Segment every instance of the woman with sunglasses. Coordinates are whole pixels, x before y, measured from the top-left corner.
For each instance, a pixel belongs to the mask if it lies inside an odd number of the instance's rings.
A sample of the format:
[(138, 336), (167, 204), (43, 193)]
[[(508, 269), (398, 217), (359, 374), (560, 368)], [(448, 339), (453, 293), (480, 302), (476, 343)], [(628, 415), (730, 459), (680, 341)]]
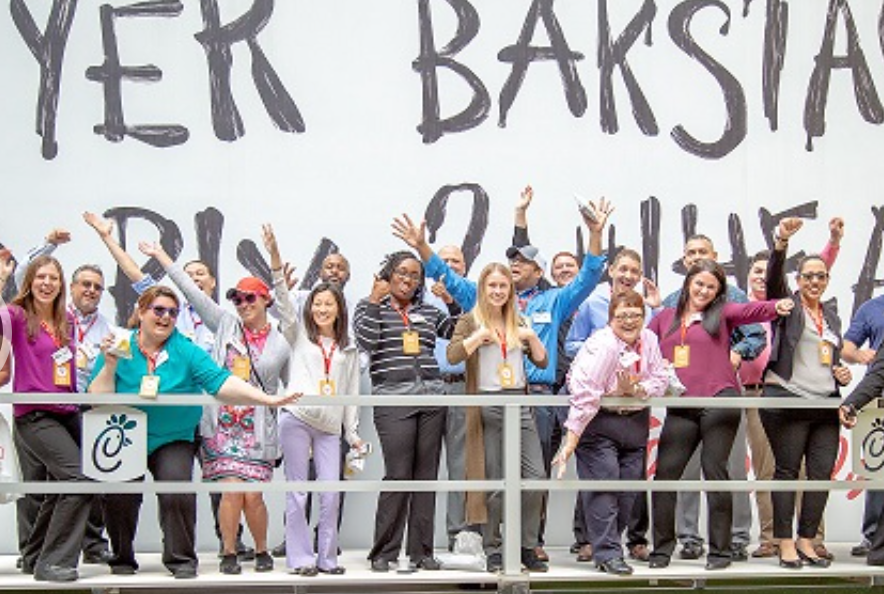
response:
[[(310, 291), (300, 314), (288, 294), (280, 294), (276, 304), (279, 314), (293, 344), (288, 387), (300, 392), (330, 397), (337, 395), (353, 396), (359, 393), (360, 368), (359, 353), (355, 343), (350, 337), (346, 303), (339, 282), (321, 282)], [(341, 476), (341, 433), (351, 448), (359, 448), (364, 444), (358, 434), (358, 406), (310, 406), (294, 405), (283, 408), (280, 420), (280, 438), (286, 478), (291, 481), (309, 481), (311, 456), (315, 469), (315, 480), (338, 480)], [(288, 492), (286, 498), (286, 556), (289, 570), (298, 575), (311, 577), (321, 573), (340, 575), (345, 573), (345, 568), (338, 565), (338, 520), (340, 492), (324, 491), (318, 494), (320, 507), (315, 555), (306, 510), (307, 492)], [(283, 266), (276, 243), (271, 241), (271, 269)]]
[[(559, 467), (558, 478), (563, 476), (568, 458), (576, 452), (578, 477), (584, 480), (640, 480), (644, 478), (647, 443), (650, 424), (650, 408), (602, 407), (601, 403), (606, 396), (646, 399), (663, 395), (668, 385), (667, 368), (660, 352), (657, 336), (644, 327), (646, 306), (643, 297), (631, 288), (609, 296), (608, 323), (590, 336), (581, 347), (570, 369), (568, 384), (571, 405), (564, 425), (567, 431), (563, 444), (554, 461)], [(624, 561), (621, 537), (633, 512), (638, 492), (595, 491), (582, 491), (580, 500), (595, 563), (601, 571), (615, 575), (631, 575), (634, 569)]]
[[(726, 277), (723, 267), (710, 259), (700, 259), (688, 269), (676, 307), (664, 309), (651, 320), (648, 328), (658, 336), (662, 355), (672, 363), (680, 381), (686, 389), (685, 395), (693, 397), (740, 397), (739, 384), (730, 357), (730, 336), (733, 329), (741, 325), (768, 321), (790, 313), (794, 304), (790, 299), (744, 303), (727, 302)], [(741, 409), (721, 408), (673, 408), (667, 410), (658, 448), (656, 480), (679, 480), (691, 456), (701, 446), (701, 467), (706, 480), (728, 480), (728, 460), (741, 417)], [(731, 564), (732, 495), (727, 491), (708, 491), (709, 525), (709, 549), (706, 566), (709, 570), (723, 569)], [(655, 491), (652, 495), (654, 549), (650, 557), (650, 568), (668, 567), (676, 542), (675, 517), (676, 493), (672, 491)]]
[[(0, 318), (8, 321), (0, 325), (0, 342), (8, 342), (12, 349), (13, 369), (13, 391), (17, 393), (50, 393), (73, 394), (77, 392), (75, 361), (76, 346), (73, 319), (66, 310), (66, 294), (62, 268), (57, 260), (48, 256), (39, 256), (28, 266), (18, 293), (10, 305), (0, 309)], [(93, 498), (92, 494), (45, 494), (29, 536), (21, 551), (23, 572), (32, 574), (37, 581), (67, 582), (77, 580), (81, 546)], [(19, 452), (19, 456), (27, 455), (45, 467), (48, 480), (71, 482), (87, 481), (81, 470), (81, 424), (80, 407), (75, 404), (36, 404), (16, 403), (13, 408), (16, 443), (27, 452)], [(13, 270), (14, 266), (7, 251), (0, 263), (0, 293)]]
[[(800, 261), (796, 277), (798, 289), (794, 294), (789, 290), (785, 271), (786, 255), (789, 239), (803, 226), (799, 218), (787, 218), (780, 222), (765, 278), (768, 298), (787, 298), (794, 304), (795, 313), (774, 323), (770, 356), (765, 372), (762, 396), (766, 398), (801, 398), (811, 401), (840, 397), (840, 387), (850, 384), (851, 374), (848, 368), (840, 364), (841, 324), (835, 300), (821, 300), (830, 279), (828, 266), (819, 254), (807, 256)], [(775, 409), (762, 408), (759, 414), (775, 458), (774, 480), (796, 480), (803, 461), (808, 480), (829, 480), (835, 463), (839, 445), (839, 421), (837, 411), (832, 409), (802, 408)], [(779, 540), (780, 566), (796, 570), (805, 565), (828, 567), (831, 560), (818, 556), (813, 544), (828, 498), (828, 491), (811, 490), (803, 492), (798, 515), (797, 540), (792, 526), (795, 513), (795, 491), (774, 491), (771, 496), (773, 507), (773, 537)]]
[[(175, 320), (181, 312), (177, 295), (168, 287), (157, 285), (143, 292), (130, 322), (132, 330), (128, 338), (132, 358), (118, 357), (110, 348), (114, 342), (113, 336), (106, 339), (89, 388), (90, 393), (136, 393), (146, 398), (155, 398), (157, 394), (197, 394), (205, 391), (226, 404), (241, 405), (230, 410), (246, 410), (251, 407), (280, 406), (295, 401), (299, 395), (279, 396), (269, 395), (214, 363), (207, 353), (175, 329)], [(191, 481), (193, 460), (196, 453), (195, 434), (204, 411), (201, 406), (145, 406), (148, 430), (148, 468), (156, 481)], [(162, 561), (176, 578), (196, 578), (198, 561), (195, 550), (196, 501), (194, 493), (160, 493), (158, 497), (163, 547)], [(107, 529), (113, 546), (114, 558), (110, 563), (113, 573), (119, 575), (134, 574), (138, 566), (134, 551), (134, 542), (142, 494), (108, 494), (107, 509)]]
[[(273, 302), (266, 284), (256, 277), (244, 277), (225, 295), (237, 310), (235, 315), (211, 300), (183, 270), (175, 264), (159, 244), (140, 243), (139, 250), (159, 262), (215, 337), (212, 355), (214, 362), (268, 394), (277, 394), (282, 379), (288, 376), (288, 363), (293, 341), (286, 337), (284, 327), (278, 329), (269, 320), (267, 310)], [(276, 411), (266, 407), (220, 405), (205, 408), (200, 428), (202, 439), (200, 451), (204, 480), (223, 482), (269, 482), (272, 478), (274, 464), (281, 454), (278, 441), (278, 423)], [(261, 492), (224, 492), (222, 496), (218, 514), (223, 546), (220, 571), (226, 574), (240, 574), (242, 569), (235, 550), (240, 519), (243, 515), (256, 543), (255, 570), (261, 572), (273, 570), (273, 559), (267, 549), (268, 518), (266, 506)], [(287, 293), (281, 262), (274, 269), (275, 293), (279, 295)], [(272, 229), (266, 224), (263, 229), (264, 242), (269, 252), (278, 254)]]
[[(546, 350), (534, 331), (520, 316), (512, 275), (508, 267), (499, 263), (491, 263), (484, 268), (477, 283), (478, 292), (476, 304), (472, 311), (459, 319), (447, 351), (448, 360), (454, 365), (466, 360), (466, 394), (524, 395), (527, 391), (524, 356), (540, 369), (545, 368), (548, 362)], [(503, 478), (503, 405), (468, 408), (468, 425), (481, 427), (481, 441), (468, 438), (467, 458), (483, 458), (486, 479), (497, 480)], [(543, 493), (538, 491), (522, 491), (521, 533), (522, 561), (529, 571), (547, 571), (547, 565), (533, 554), (540, 527)], [(521, 411), (521, 471), (523, 479), (542, 480), (546, 478), (540, 443), (532, 409), (522, 406)], [(487, 521), (483, 526), (483, 538), (486, 555), (486, 570), (496, 572), (503, 569), (501, 526), (504, 494), (496, 490), (487, 494)]]
[[(370, 296), (360, 301), (354, 314), (354, 330), (357, 344), (369, 357), (373, 394), (385, 395), (445, 394), (445, 387), (433, 353), (436, 336), (450, 338), (454, 325), (446, 314), (423, 302), (424, 270), (421, 260), (409, 251), (400, 251), (387, 256), (373, 286)], [(433, 480), (437, 479), (446, 414), (445, 406), (374, 406), (374, 421), (382, 448), (385, 467), (385, 480)], [(405, 527), (408, 523), (407, 554), (414, 569), (436, 570), (442, 568), (433, 555), (435, 492), (383, 492), (379, 495), (375, 524), (374, 544), (369, 554), (372, 571), (386, 572), (398, 559)]]

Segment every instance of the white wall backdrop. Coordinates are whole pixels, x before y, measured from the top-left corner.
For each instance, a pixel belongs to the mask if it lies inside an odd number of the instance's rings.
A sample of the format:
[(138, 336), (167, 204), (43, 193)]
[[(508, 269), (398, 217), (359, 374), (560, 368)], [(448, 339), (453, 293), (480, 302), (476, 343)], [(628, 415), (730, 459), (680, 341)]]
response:
[[(680, 285), (676, 264), (685, 233), (695, 229), (712, 237), (735, 282), (744, 283), (748, 255), (767, 246), (773, 219), (793, 212), (809, 219), (793, 247), (816, 252), (825, 242), (829, 217), (844, 216), (848, 230), (830, 288), (846, 321), (858, 302), (877, 292), (884, 201), (878, 183), (884, 114), (878, 91), (884, 84), (884, 62), (878, 26), (881, 4), (864, 0), (558, 0), (382, 0), (145, 2), (130, 10), (123, 2), (11, 0), (0, 16), (0, 160), (2, 171), (0, 241), (20, 257), (52, 227), (69, 228), (74, 240), (57, 253), (68, 271), (85, 262), (99, 262), (117, 286), (102, 303), (109, 316), (127, 299), (125, 282), (114, 281), (112, 261), (80, 215), (88, 210), (115, 217), (128, 245), (160, 237), (180, 258), (216, 261), (222, 291), (244, 274), (265, 270), (247, 242), (260, 243), (260, 223), (273, 222), (284, 254), (309, 281), (311, 259), (333, 243), (353, 264), (349, 296), (365, 296), (382, 254), (402, 247), (389, 232), (390, 219), (401, 212), (430, 217), (437, 245), (466, 242), (477, 254), (471, 271), (503, 257), (511, 234), (513, 205), (522, 186), (531, 183), (537, 196), (528, 216), (533, 240), (547, 255), (574, 248), (579, 219), (571, 196), (606, 196), (616, 203), (609, 244), (642, 249), (648, 273), (668, 292)], [(827, 514), (830, 541), (857, 541), (862, 496), (834, 493)], [(345, 545), (368, 545), (375, 499), (356, 495), (348, 501), (343, 534)], [(157, 548), (158, 538), (152, 501), (142, 512), (142, 548)], [(568, 544), (570, 511), (553, 515), (553, 543)], [(201, 498), (200, 545), (213, 548), (207, 502)], [(273, 541), (281, 536), (281, 500), (273, 498)], [(487, 207), (487, 228), (472, 207), (474, 195)], [(366, 476), (381, 476), (380, 457), (373, 456)], [(9, 506), (0, 510), (0, 525), (14, 526)], [(451, 191), (446, 212), (433, 197)], [(550, 509), (571, 509), (564, 494)], [(242, 122), (227, 116), (234, 101)], [(368, 410), (364, 411), (366, 434), (373, 436)], [(849, 476), (849, 464), (839, 466), (838, 478)]]

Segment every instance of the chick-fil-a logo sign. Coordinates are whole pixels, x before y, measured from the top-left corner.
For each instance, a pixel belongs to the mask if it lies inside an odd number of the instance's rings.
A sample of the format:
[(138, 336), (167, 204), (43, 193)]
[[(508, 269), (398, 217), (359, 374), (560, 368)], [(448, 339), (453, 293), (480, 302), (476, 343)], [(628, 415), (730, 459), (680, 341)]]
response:
[(83, 469), (86, 476), (98, 481), (122, 481), (129, 480), (142, 476), (145, 472), (147, 445), (147, 422), (145, 413), (137, 409), (121, 406), (104, 406), (86, 412), (83, 416)]

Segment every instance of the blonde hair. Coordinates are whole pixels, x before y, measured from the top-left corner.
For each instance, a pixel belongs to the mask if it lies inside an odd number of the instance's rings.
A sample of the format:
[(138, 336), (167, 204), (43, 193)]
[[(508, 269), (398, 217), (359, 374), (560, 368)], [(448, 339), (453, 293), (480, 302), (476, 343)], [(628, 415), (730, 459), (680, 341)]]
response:
[(504, 276), (510, 284), (510, 290), (507, 300), (503, 306), (502, 316), (505, 327), (506, 342), (508, 346), (520, 344), (517, 330), (520, 325), (524, 325), (521, 321), (518, 311), (514, 284), (509, 266), (495, 262), (485, 266), (478, 279), (478, 294), (476, 304), (471, 313), (476, 326), (490, 327), (489, 322), (491, 318), (491, 310), (487, 300), (486, 289), (486, 281), (491, 274), (498, 273)]

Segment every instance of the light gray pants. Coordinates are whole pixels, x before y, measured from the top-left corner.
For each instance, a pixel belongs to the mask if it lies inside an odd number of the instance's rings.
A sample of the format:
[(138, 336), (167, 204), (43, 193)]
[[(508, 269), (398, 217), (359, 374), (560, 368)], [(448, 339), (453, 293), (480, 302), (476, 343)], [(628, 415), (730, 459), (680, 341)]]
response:
[[(503, 448), (503, 406), (485, 406), (482, 410), (486, 476), (488, 480), (497, 480), (503, 478), (504, 455)], [(546, 478), (538, 433), (531, 409), (527, 407), (521, 407), (521, 475), (523, 479), (542, 480)], [(530, 491), (522, 491), (521, 533), (521, 547), (533, 549), (537, 542), (543, 496), (542, 492)], [(488, 522), (483, 528), (483, 538), (486, 554), (501, 552), (502, 539), (500, 527), (503, 510), (503, 493), (499, 491), (489, 493), (487, 498)]]
[[(466, 409), (462, 407), (449, 407), (448, 410), (444, 440), (447, 474), (448, 480), (465, 480), (465, 446), (466, 424)], [(449, 491), (447, 498), (446, 526), (449, 543), (452, 543), (457, 534), (466, 528), (465, 505), (465, 492)], [(465, 386), (463, 382), (446, 384), (446, 394), (464, 394)]]
[[(690, 542), (702, 544), (704, 540), (700, 535), (699, 525), (700, 503), (700, 493), (696, 491), (679, 492), (676, 511), (677, 537), (682, 544)], [(748, 545), (750, 543), (752, 519), (750, 498), (748, 492), (733, 492), (732, 540), (734, 544)], [(746, 461), (747, 455), (746, 419), (744, 410), (728, 462), (728, 472), (731, 480), (747, 480)], [(694, 453), (682, 475), (683, 480), (699, 480), (701, 476), (700, 461), (702, 444)]]

